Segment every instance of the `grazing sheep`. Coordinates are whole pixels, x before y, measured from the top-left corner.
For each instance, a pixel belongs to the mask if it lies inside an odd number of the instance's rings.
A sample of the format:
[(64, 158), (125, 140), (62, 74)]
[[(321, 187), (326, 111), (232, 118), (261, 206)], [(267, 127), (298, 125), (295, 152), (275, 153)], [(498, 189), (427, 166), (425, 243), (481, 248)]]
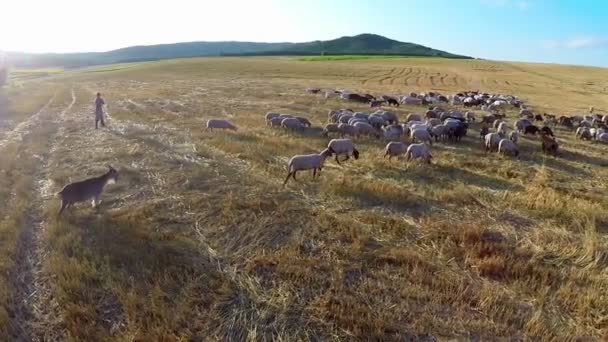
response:
[(406, 122), (417, 121), (422, 121), (422, 119), (421, 115), (412, 113), (408, 115), (406, 119)]
[(330, 135), (328, 134), (331, 133), (339, 133), (339, 129), (338, 126), (340, 125), (333, 123), (331, 123), (326, 125), (323, 131), (323, 135), (326, 136)]
[(273, 112), (269, 112), (265, 115), (265, 119), (267, 123), (272, 119), (278, 117), (279, 117), (280, 113)]
[(506, 137), (508, 127), (506, 122), (502, 122), (498, 125), (497, 129), (497, 133), (502, 137)]
[(302, 130), (304, 129), (304, 125), (296, 118), (284, 118), (281, 122), (281, 127), (292, 130)]
[(497, 151), (499, 143), (502, 138), (497, 134), (499, 133), (488, 133), (485, 137), (485, 150), (486, 152), (491, 151), (489, 152)]
[(384, 128), (384, 138), (387, 140), (399, 140), (404, 133), (404, 129), (403, 126), (399, 125), (391, 125)]
[(550, 136), (553, 137), (554, 137), (554, 133), (553, 132), (549, 127), (545, 126), (543, 126), (540, 131), (542, 133), (540, 134), (545, 134)]
[(389, 157), (389, 161), (393, 157), (397, 157), (406, 153), (407, 151), (407, 147), (408, 147), (405, 143), (401, 142), (390, 142), (386, 145), (385, 149), (385, 153), (384, 158)]
[(501, 139), (499, 143), (498, 152), (504, 155), (505, 154), (510, 154), (516, 157), (519, 155), (519, 150), (516, 144), (512, 141), (508, 139)]
[(364, 119), (356, 118), (352, 117), (348, 122), (349, 125), (354, 125), (355, 123), (362, 122), (368, 124), (369, 122), (369, 121)]
[(411, 137), (411, 141), (414, 143), (418, 141), (419, 142), (428, 142), (430, 146), (431, 144), (432, 146), (432, 139), (428, 129), (419, 129), (415, 130), (412, 130), (410, 134)]
[(596, 140), (604, 143), (608, 143), (608, 133), (600, 133), (602, 134), (598, 134)]
[(548, 154), (550, 153), (554, 155), (557, 155), (558, 148), (558, 144), (556, 140), (552, 137), (544, 134), (541, 134), (542, 145), (541, 146), (543, 153)]
[(284, 186), (291, 176), (296, 181), (296, 174), (298, 171), (309, 170), (313, 169), (313, 180), (317, 174), (317, 170), (320, 172), (323, 166), (325, 159), (333, 155), (333, 151), (330, 147), (318, 154), (300, 155), (293, 156), (288, 163), (288, 174), (283, 184)]
[(377, 115), (370, 115), (369, 119), (368, 120), (370, 124), (376, 128), (379, 128), (385, 125), (386, 121), (383, 116)]
[(338, 117), (338, 122), (341, 123), (348, 123), (349, 120), (353, 118), (353, 115), (351, 114), (340, 114), (339, 119)]
[(519, 138), (519, 133), (516, 131), (512, 131), (509, 135), (509, 139), (515, 143), (517, 143)]
[(422, 103), (422, 99), (418, 99), (420, 98), (410, 96), (406, 96), (402, 101), (404, 104), (413, 105), (421, 105)]
[(368, 120), (370, 115), (368, 113), (362, 112), (356, 112), (353, 114), (353, 118), (362, 119)]
[(425, 144), (413, 144), (408, 146), (406, 153), (406, 160), (408, 161), (416, 159), (422, 159), (429, 164), (431, 164), (432, 155), (431, 154), (430, 147)]
[(524, 130), (524, 134), (528, 134), (535, 135), (539, 132), (540, 132), (540, 130), (537, 126), (533, 125), (528, 125), (530, 126), (526, 126)]
[(426, 121), (426, 124), (432, 127), (437, 126), (442, 124), (442, 121), (439, 119), (435, 118), (431, 118)]
[(382, 105), (386, 102), (382, 100), (371, 100), (369, 104), (370, 104), (370, 108), (378, 108), (382, 107)]
[(343, 161), (348, 160), (351, 155), (355, 159), (359, 159), (359, 153), (350, 139), (333, 139), (328, 143), (328, 147), (335, 153), (335, 158), (336, 162), (340, 165), (339, 156), (343, 155), (346, 157)]
[(299, 120), (302, 125), (306, 127), (311, 127), (312, 125), (310, 121), (306, 118), (302, 117), (294, 117), (298, 120)]
[(374, 137), (378, 139), (380, 138), (380, 134), (376, 128), (375, 128), (371, 125), (365, 122), (358, 122), (353, 125), (357, 130), (358, 134), (363, 135)]
[[(439, 118), (439, 113), (433, 110), (427, 110), (425, 114), (426, 119)], [(409, 116), (408, 117), (409, 119)]]
[(385, 119), (386, 123), (387, 122), (390, 124), (398, 123), (398, 118), (396, 114), (392, 112), (388, 111), (384, 111), (379, 114)]
[(592, 136), (589, 128), (585, 127), (581, 127), (577, 128), (575, 135), (578, 139), (585, 140), (591, 140), (592, 138)]
[(220, 119), (209, 119), (207, 122), (206, 126), (208, 130), (219, 129), (230, 129), (236, 131), (237, 127), (233, 125), (233, 124), (226, 120)]
[(338, 130), (340, 134), (342, 137), (346, 136), (357, 137), (359, 132), (358, 131), (357, 127), (347, 124), (341, 123), (339, 124), (338, 125)]
[(496, 115), (492, 114), (488, 114), (483, 117), (481, 122), (485, 124), (493, 124), (496, 119), (497, 119)]
[(279, 117), (274, 117), (276, 118), (272, 118), (268, 123), (269, 126), (272, 127), (281, 127), (281, 124), (284, 119), (283, 119)]
[(533, 124), (527, 119), (520, 119), (515, 122), (515, 126), (516, 128), (519, 132), (523, 132), (525, 129), (527, 127)]
[(446, 135), (448, 131), (448, 127), (444, 125), (440, 125), (432, 127), (431, 131), (431, 135), (434, 137), (436, 142), (441, 138), (442, 138)]

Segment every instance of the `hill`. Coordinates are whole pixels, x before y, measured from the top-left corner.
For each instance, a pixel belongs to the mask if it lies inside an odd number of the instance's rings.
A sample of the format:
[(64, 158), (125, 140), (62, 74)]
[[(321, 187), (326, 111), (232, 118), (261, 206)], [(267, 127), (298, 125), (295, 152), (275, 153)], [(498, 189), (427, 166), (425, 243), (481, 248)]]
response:
[(377, 35), (371, 34), (361, 34), (356, 36), (339, 38), (327, 41), (317, 41), (302, 43), (267, 43), (230, 41), (218, 42), (191, 42), (142, 46), (135, 46), (104, 52), (55, 54), (7, 53), (7, 58), (10, 64), (18, 68), (30, 68), (63, 67), (72, 68), (93, 65), (180, 58), (211, 56), (276, 55), (304, 55), (304, 56), (325, 54), (332, 55), (389, 55), (455, 58), (471, 58), (464, 56), (457, 55), (416, 44), (401, 42)]

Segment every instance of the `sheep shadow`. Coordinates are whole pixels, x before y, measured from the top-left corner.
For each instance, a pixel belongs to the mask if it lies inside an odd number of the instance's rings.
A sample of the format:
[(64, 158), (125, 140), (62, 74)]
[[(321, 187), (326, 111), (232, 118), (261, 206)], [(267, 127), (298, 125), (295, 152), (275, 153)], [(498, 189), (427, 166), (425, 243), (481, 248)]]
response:
[(557, 154), (566, 160), (576, 162), (580, 162), (589, 165), (604, 167), (608, 166), (608, 159), (600, 158), (582, 154), (581, 153), (565, 149), (563, 149)]

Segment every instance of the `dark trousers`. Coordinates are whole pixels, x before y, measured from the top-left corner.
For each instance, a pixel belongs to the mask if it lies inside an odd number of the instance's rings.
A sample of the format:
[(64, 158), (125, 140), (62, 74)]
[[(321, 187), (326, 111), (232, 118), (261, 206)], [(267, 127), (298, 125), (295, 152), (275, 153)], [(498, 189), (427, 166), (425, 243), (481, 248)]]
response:
[(105, 123), (103, 118), (103, 114), (99, 115), (100, 114), (96, 114), (95, 123), (95, 129), (98, 129), (98, 123), (101, 122), (102, 127), (105, 127)]

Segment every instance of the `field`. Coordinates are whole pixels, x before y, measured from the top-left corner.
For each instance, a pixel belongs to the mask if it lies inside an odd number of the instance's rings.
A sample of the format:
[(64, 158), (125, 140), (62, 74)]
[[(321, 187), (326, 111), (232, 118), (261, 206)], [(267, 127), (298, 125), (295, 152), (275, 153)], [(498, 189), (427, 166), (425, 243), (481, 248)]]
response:
[[(608, 69), (483, 61), (409, 58), (307, 62), (288, 58), (206, 58), (185, 59), (64, 72), (11, 85), (0, 92), (0, 331), (4, 339), (157, 341), (190, 340), (497, 340), (597, 340), (608, 337), (608, 278), (607, 145), (576, 140), (570, 130), (556, 128), (562, 151), (557, 158), (542, 155), (538, 138), (522, 138), (520, 159), (484, 153), (475, 124), (463, 142), (433, 144), (434, 164), (382, 159), (384, 142), (360, 137), (356, 142), (362, 157), (339, 166), (330, 159), (316, 181), (308, 171), (283, 188), (287, 160), (293, 155), (320, 151), (329, 141), (319, 134), (329, 109), (363, 107), (305, 93), (306, 87), (343, 88), (380, 95), (434, 90), (446, 93), (470, 89), (519, 95), (536, 111), (563, 114), (608, 110)], [(101, 174), (109, 163), (120, 171), (119, 181), (105, 190), (100, 209), (82, 203), (57, 220), (58, 201), (54, 194), (69, 182)], [(263, 117), (268, 110), (308, 115), (316, 128), (301, 134), (266, 128)], [(93, 97), (100, 90), (108, 103), (107, 129), (93, 129)], [(209, 132), (203, 129), (207, 118), (227, 118), (240, 127), (237, 132)], [(403, 106), (396, 113), (423, 112), (423, 107)], [(511, 125), (517, 114), (510, 112), (508, 119)]]

